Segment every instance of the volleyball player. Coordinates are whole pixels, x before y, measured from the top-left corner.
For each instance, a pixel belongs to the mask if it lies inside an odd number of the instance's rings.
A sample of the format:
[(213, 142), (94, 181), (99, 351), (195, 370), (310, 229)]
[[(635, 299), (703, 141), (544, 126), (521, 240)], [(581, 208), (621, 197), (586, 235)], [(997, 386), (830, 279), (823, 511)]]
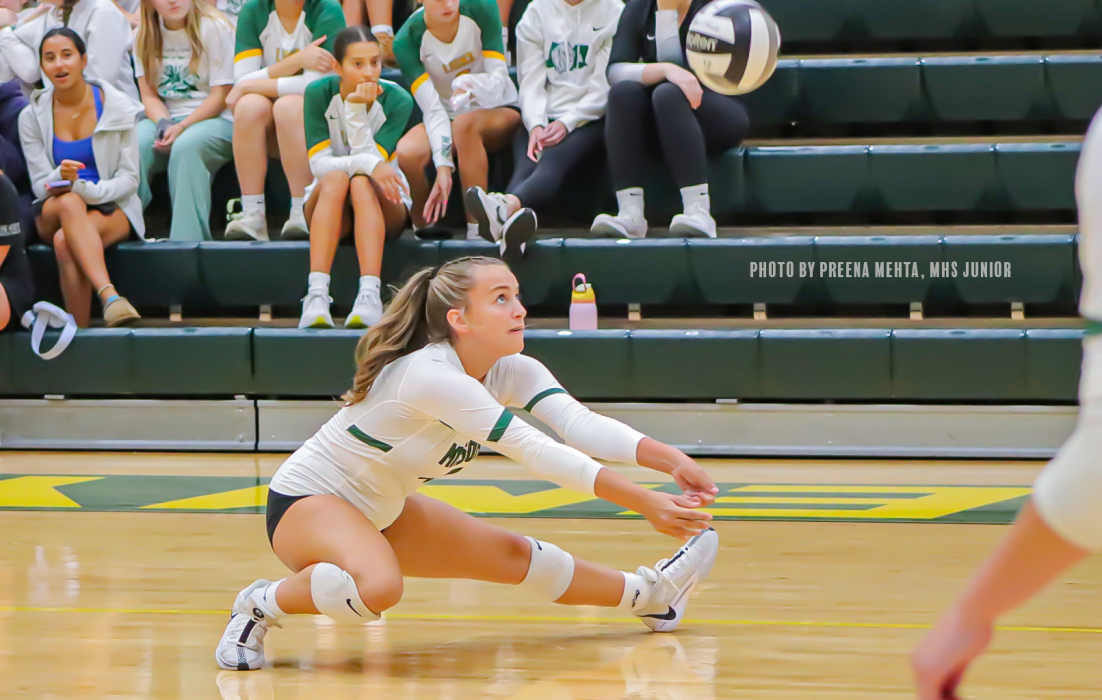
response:
[[(401, 599), (404, 576), (469, 579), (520, 585), (541, 598), (563, 604), (614, 607), (635, 615), (656, 631), (672, 631), (680, 622), (690, 593), (707, 575), (717, 554), (718, 538), (700, 507), (713, 503), (718, 489), (698, 464), (678, 450), (647, 437), (620, 422), (595, 414), (567, 394), (543, 364), (522, 354), (525, 311), (519, 300), (517, 279), (499, 259), (462, 258), (415, 274), (399, 291), (380, 321), (369, 329), (357, 348), (358, 368), (344, 407), (280, 467), (270, 483), (266, 525), (274, 552), (294, 574), (277, 582), (258, 580), (240, 592), (215, 656), (223, 669), (253, 670), (264, 665), (263, 642), (267, 630), (291, 614), (325, 614), (342, 623), (373, 621)], [(688, 541), (672, 558), (629, 574), (576, 558), (552, 544), (509, 532), (415, 491), (424, 483), (457, 472), (478, 455), (482, 443), (519, 462), (539, 476), (642, 514), (658, 531)], [(643, 465), (671, 475), (683, 493), (675, 495), (646, 489), (590, 458)], [(513, 415), (505, 406), (524, 407), (567, 441), (561, 445)]]
[(1076, 430), (1038, 478), (1032, 496), (1008, 534), (970, 582), (962, 596), (913, 652), (912, 661), (919, 700), (946, 700), (958, 698), (957, 689), (969, 665), (990, 644), (996, 619), (1030, 599), (1060, 574), (1102, 546), (1102, 406), (1102, 202), (1098, 197), (1102, 188), (1102, 120), (1096, 115), (1082, 146), (1076, 181), (1076, 192), (1080, 229), (1079, 254), (1084, 282), (1079, 311), (1087, 319), (1079, 390), (1080, 410)]

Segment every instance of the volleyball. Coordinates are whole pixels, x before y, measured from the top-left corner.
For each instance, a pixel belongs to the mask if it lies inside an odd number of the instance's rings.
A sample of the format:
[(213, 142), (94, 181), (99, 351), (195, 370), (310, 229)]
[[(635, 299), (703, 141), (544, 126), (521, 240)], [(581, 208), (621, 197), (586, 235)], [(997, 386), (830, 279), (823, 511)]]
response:
[(746, 94), (758, 88), (768, 80), (775, 70), (781, 42), (779, 30), (775, 22), (762, 6), (752, 0), (715, 0), (703, 8), (692, 20), (686, 42), (686, 52), (688, 63), (702, 84), (713, 91), (727, 95)]

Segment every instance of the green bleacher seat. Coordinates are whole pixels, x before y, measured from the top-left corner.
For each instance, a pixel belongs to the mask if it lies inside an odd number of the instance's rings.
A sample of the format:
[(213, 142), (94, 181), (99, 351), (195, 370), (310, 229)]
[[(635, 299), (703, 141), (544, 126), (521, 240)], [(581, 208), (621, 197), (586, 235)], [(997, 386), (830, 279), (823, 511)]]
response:
[(1083, 32), (1096, 32), (1099, 27), (1099, 8), (1095, 0), (1046, 0), (1039, 2), (1032, 0), (974, 0), (981, 19), (986, 28), (995, 37), (1028, 37), (1073, 36)]
[(132, 359), (131, 390), (138, 395), (173, 396), (201, 395), (231, 397), (250, 393), (252, 389), (252, 329), (236, 327), (215, 328), (136, 328), (131, 331)]
[(761, 398), (768, 400), (798, 399), (803, 400), (851, 400), (872, 399), (891, 394), (892, 373), (891, 331), (882, 329), (817, 329), (813, 330), (762, 330), (759, 335), (761, 378)]
[(697, 400), (732, 399), (760, 396), (758, 330), (724, 331), (692, 330), (636, 330), (631, 333), (634, 396), (648, 396), (657, 399)]
[(584, 273), (602, 304), (626, 305), (631, 303), (652, 304), (669, 304), (679, 298), (692, 298), (688, 287), (691, 283), (685, 246), (676, 244), (683, 239), (666, 240), (658, 239), (565, 239), (562, 248), (562, 266), (565, 291), (569, 291), (569, 278), (578, 273)]
[(1032, 329), (1026, 331), (1026, 385), (1028, 397), (1034, 400), (1074, 402), (1078, 395), (1078, 382), (1082, 360), (1082, 331), (1070, 329)]
[(784, 124), (801, 118), (799, 60), (779, 60), (774, 74), (762, 87), (741, 97), (751, 118), (751, 125), (762, 124)]
[[(1079, 143), (1006, 143), (997, 145), (995, 149), (995, 162), (999, 178), (1008, 197), (1010, 207), (1021, 211), (1071, 210), (1075, 208), (1074, 184), (1080, 149)], [(1046, 177), (1038, 177), (1038, 172), (1044, 172)]]
[(893, 360), (893, 394), (897, 399), (927, 401), (1018, 401), (1028, 399), (1026, 383), (1026, 344), (1024, 331), (1013, 329), (953, 330), (908, 330), (893, 330), (891, 351)]
[[(930, 263), (941, 262), (942, 252), (940, 236), (823, 236), (815, 238), (816, 279), (824, 287), (827, 304), (903, 304), (937, 301), (935, 286), (929, 276)], [(830, 276), (832, 262), (842, 274), (870, 275), (849, 277)], [(847, 263), (863, 263), (861, 269), (855, 270), (851, 267), (843, 274), (841, 266)]]
[[(521, 261), (511, 266), (518, 279), (522, 301), (525, 305), (534, 307), (553, 303), (563, 305), (569, 303), (570, 295), (569, 280), (562, 270), (562, 249), (563, 239), (559, 238), (536, 239), (529, 243)], [(443, 263), (456, 258), (472, 255), (498, 257), (498, 247), (480, 239), (479, 241), (454, 240), (441, 241), (439, 245), (439, 262)]]
[[(863, 37), (876, 40), (952, 39), (966, 31), (973, 14), (972, 3), (960, 0), (924, 0), (920, 2), (893, 2), (889, 0), (852, 0), (854, 15), (865, 30)], [(822, 3), (829, 6), (833, 3)]]
[(756, 211), (775, 213), (852, 211), (867, 208), (863, 200), (869, 186), (868, 146), (798, 146), (794, 147), (760, 147), (747, 150), (745, 158), (747, 179), (752, 208)]
[(292, 305), (298, 303), (304, 294), (309, 267), (308, 242), (223, 242), (202, 242), (199, 247), (199, 258), (201, 273), (216, 305), (223, 307), (254, 307), (267, 304), (278, 305)]
[(991, 194), (995, 189), (994, 146), (987, 144), (873, 146), (869, 148), (870, 181), (877, 189), (886, 211), (967, 211), (992, 208), (996, 204)]
[[(61, 355), (47, 362), (33, 353), (27, 332), (11, 337), (8, 347), (10, 354), (11, 388), (13, 394), (27, 396), (62, 395), (68, 397), (111, 396), (125, 396), (133, 393), (133, 378), (134, 357), (130, 329), (95, 328), (81, 331)], [(60, 335), (59, 331), (46, 331), (42, 344), (43, 348), (52, 348)]]
[(253, 365), (252, 370), (253, 394), (260, 397), (299, 398), (322, 398), (337, 397), (349, 389), (356, 369), (354, 355), (356, 344), (363, 334), (362, 330), (267, 329), (259, 328), (253, 331)]
[(1043, 57), (1037, 55), (1023, 56), (934, 57), (921, 59), (922, 73), (935, 121), (1016, 121), (1049, 116)]
[(27, 342), (28, 335), (22, 333), (17, 335), (10, 333), (0, 334), (0, 396), (7, 396), (16, 394), (11, 370), (12, 342)]
[(800, 60), (799, 69), (805, 121), (831, 123), (889, 123), (919, 121), (923, 115), (922, 73), (919, 61), (914, 58), (839, 58), (835, 59)]
[(690, 239), (685, 243), (689, 269), (704, 302), (711, 304), (793, 304), (809, 301), (803, 290), (812, 288), (813, 279), (799, 277), (801, 265), (808, 266), (814, 263), (813, 236), (772, 236), (740, 239)]
[(1102, 55), (1073, 54), (1045, 56), (1046, 79), (1057, 114), (1064, 119), (1090, 120), (1102, 104)]
[(856, 0), (840, 0), (829, 2), (806, 0), (763, 0), (762, 4), (778, 24), (783, 42), (811, 42), (835, 40), (841, 38), (853, 12), (853, 6)]
[[(1078, 289), (1075, 285), (1075, 261), (1071, 235), (1052, 235), (946, 236), (943, 241), (945, 261), (957, 264), (956, 276), (951, 278), (957, 297), (966, 304), (1006, 303), (1012, 301), (1041, 304), (1063, 304), (1069, 313), (1073, 311)], [(986, 276), (975, 277), (976, 272), (984, 275), (983, 264), (987, 265)], [(1011, 275), (1006, 276), (1007, 264)]]
[(107, 250), (105, 257), (118, 293), (128, 298), (134, 304), (144, 308), (164, 308), (174, 305), (183, 305), (189, 295), (202, 294), (199, 270), (199, 244), (194, 242), (158, 241), (154, 243), (124, 242)]
[(546, 364), (568, 391), (579, 399), (594, 400), (631, 396), (633, 369), (631, 358), (630, 330), (606, 330), (600, 331), (538, 330), (526, 332), (524, 352)]

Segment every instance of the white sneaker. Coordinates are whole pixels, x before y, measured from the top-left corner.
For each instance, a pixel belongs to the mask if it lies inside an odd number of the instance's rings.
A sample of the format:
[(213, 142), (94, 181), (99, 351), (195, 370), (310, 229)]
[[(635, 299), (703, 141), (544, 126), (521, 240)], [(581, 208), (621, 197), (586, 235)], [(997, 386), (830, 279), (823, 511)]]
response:
[(310, 236), (309, 228), (302, 211), (292, 211), (290, 216), (282, 228), (281, 233), (281, 240), (309, 240)]
[(654, 568), (640, 567), (636, 573), (651, 583), (650, 599), (645, 608), (636, 613), (648, 627), (657, 632), (671, 632), (679, 625), (692, 592), (708, 575), (714, 563), (718, 550), (718, 535), (714, 529), (709, 528), (687, 541), (672, 558), (659, 561)]
[(265, 214), (258, 212), (250, 212), (229, 223), (225, 229), (224, 239), (234, 241), (246, 241), (251, 240), (268, 242), (269, 238)]
[(538, 227), (538, 220), (534, 211), (529, 208), (521, 208), (511, 216), (507, 220), (501, 231), (501, 237), (498, 243), (501, 257), (511, 264), (518, 262), (526, 252), (527, 243), (533, 238)]
[(303, 312), (298, 325), (298, 329), (313, 328), (334, 328), (335, 326), (330, 309), (332, 298), (327, 295), (316, 293), (312, 293), (308, 291), (306, 296), (303, 300)]
[(498, 242), (502, 239), (503, 231), (509, 218), (508, 211), (508, 204), (505, 195), (496, 193), (487, 193), (480, 187), (472, 187), (465, 190), (464, 201), (467, 211), (477, 219), (480, 236), (490, 242)]
[(264, 662), (263, 640), (270, 626), (282, 627), (277, 618), (261, 604), (254, 592), (268, 585), (270, 581), (258, 580), (238, 594), (233, 607), (230, 620), (224, 632), (216, 651), (216, 660), (219, 666), (226, 670), (253, 670), (261, 668)]
[(717, 236), (715, 220), (704, 206), (693, 204), (687, 208), (685, 213), (676, 216), (671, 220), (670, 233), (676, 237), (701, 237), (716, 238)]
[(642, 212), (629, 211), (625, 213), (616, 215), (600, 214), (594, 220), (590, 230), (594, 235), (622, 238), (640, 239), (646, 236), (648, 229), (648, 224)]
[(344, 328), (367, 328), (378, 322), (383, 314), (383, 306), (378, 290), (361, 290), (356, 299), (353, 307), (344, 324)]

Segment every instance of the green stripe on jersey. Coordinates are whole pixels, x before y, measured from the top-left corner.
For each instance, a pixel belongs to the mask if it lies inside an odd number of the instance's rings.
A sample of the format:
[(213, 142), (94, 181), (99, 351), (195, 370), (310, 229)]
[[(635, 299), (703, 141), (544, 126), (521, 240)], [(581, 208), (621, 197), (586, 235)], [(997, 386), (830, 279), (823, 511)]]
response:
[(560, 387), (553, 387), (537, 394), (525, 405), (523, 410), (530, 413), (537, 403), (548, 396), (561, 393), (564, 394), (568, 393), (566, 390)]
[(499, 441), (503, 436), (513, 417), (513, 415), (506, 407), (488, 436), (487, 441), (491, 443)]
[(380, 450), (385, 453), (391, 450), (392, 446), (386, 443), (373, 438), (362, 431), (355, 425), (350, 425), (347, 431), (360, 441), (372, 447)]

